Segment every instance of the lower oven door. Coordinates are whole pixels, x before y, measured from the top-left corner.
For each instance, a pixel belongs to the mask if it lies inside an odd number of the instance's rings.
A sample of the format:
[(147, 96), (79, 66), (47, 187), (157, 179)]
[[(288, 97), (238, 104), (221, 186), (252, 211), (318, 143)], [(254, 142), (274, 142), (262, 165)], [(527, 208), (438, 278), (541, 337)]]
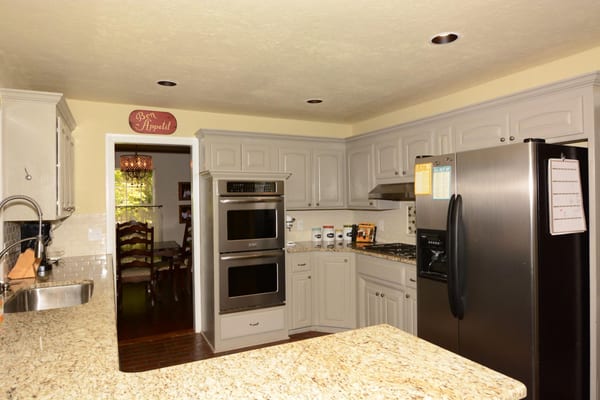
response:
[(219, 268), (220, 276), (220, 313), (227, 313), (259, 308), (276, 306), (285, 304), (285, 254), (282, 249), (264, 251), (229, 253), (220, 254), (220, 264)]

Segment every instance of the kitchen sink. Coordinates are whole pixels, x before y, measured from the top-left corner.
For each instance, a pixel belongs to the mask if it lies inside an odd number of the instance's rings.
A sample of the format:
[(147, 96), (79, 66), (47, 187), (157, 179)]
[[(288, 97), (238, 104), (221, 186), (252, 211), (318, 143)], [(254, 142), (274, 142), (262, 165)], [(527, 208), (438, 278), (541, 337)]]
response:
[(9, 313), (45, 310), (59, 308), (64, 308), (87, 303), (91, 299), (94, 285), (93, 280), (84, 280), (73, 282), (55, 282), (48, 284), (41, 284), (29, 287), (18, 289), (13, 295), (8, 297), (4, 305), (4, 313)]

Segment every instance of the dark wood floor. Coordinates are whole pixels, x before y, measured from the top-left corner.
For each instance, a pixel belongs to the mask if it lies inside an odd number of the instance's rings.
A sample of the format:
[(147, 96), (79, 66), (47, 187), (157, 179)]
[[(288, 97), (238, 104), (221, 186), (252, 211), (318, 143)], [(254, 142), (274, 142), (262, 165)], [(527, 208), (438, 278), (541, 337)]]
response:
[[(266, 346), (255, 346), (250, 348), (214, 354), (202, 336), (193, 332), (193, 306), (191, 294), (180, 293), (179, 301), (175, 302), (173, 298), (168, 280), (162, 280), (159, 286), (160, 300), (152, 307), (150, 302), (145, 293), (145, 284), (133, 284), (125, 285), (124, 290), (122, 307), (117, 316), (117, 325), (119, 344), (119, 357), (120, 369), (125, 372), (138, 372), (191, 362)], [(308, 332), (291, 336), (289, 340), (268, 344), (272, 345), (319, 336), (326, 334), (319, 332)]]

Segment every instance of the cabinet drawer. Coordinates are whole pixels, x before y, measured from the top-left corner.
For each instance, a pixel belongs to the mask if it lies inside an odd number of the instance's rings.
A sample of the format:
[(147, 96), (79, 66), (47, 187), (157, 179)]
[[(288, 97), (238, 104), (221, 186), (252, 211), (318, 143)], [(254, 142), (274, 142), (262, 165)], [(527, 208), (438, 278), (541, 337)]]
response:
[(417, 284), (416, 271), (416, 267), (406, 268), (406, 283), (405, 283), (407, 287), (416, 288)]
[(221, 321), (221, 339), (228, 339), (245, 336), (281, 330), (285, 328), (284, 306), (276, 308), (261, 311), (253, 311), (242, 313), (222, 316)]
[(310, 253), (297, 253), (290, 257), (291, 261), (291, 268), (292, 272), (302, 272), (310, 270)]

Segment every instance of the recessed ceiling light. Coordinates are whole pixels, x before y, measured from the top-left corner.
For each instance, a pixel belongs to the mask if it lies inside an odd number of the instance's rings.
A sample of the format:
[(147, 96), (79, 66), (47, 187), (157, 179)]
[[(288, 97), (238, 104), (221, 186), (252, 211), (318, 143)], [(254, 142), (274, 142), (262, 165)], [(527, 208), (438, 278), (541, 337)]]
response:
[(311, 104), (318, 104), (323, 102), (323, 100), (321, 99), (313, 98), (315, 99), (310, 99), (306, 100), (306, 103)]
[(448, 44), (453, 42), (459, 38), (459, 34), (452, 32), (446, 32), (444, 33), (440, 33), (436, 35), (431, 39), (431, 43), (438, 45)]
[(156, 82), (159, 85), (168, 87), (172, 87), (177, 85), (178, 84), (174, 81), (168, 80), (160, 80)]

